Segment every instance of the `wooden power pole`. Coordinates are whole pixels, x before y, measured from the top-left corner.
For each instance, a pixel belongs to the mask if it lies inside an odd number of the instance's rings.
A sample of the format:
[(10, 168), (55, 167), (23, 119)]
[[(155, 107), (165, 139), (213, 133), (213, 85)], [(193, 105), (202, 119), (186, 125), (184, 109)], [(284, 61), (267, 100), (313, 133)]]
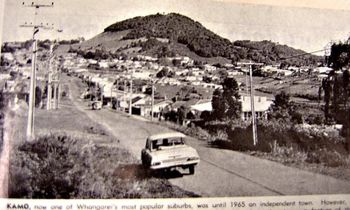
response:
[(155, 95), (154, 84), (155, 82), (152, 76), (152, 82), (151, 80), (152, 84), (152, 85), (151, 89), (152, 87), (151, 102), (151, 121), (153, 121), (154, 115), (154, 93)]
[(132, 102), (133, 88), (133, 71), (135, 70), (132, 70), (130, 82), (130, 90), (129, 105), (129, 115), (132, 115)]
[(38, 9), (41, 7), (53, 7), (54, 3), (52, 2), (51, 4), (47, 5), (41, 4), (37, 4), (33, 2), (31, 4), (27, 5), (23, 1), (22, 5), (26, 7), (34, 7), (35, 11), (34, 24), (32, 23), (29, 24), (25, 23), (24, 25), (20, 25), (20, 27), (28, 27), (33, 28), (32, 43), (33, 41), (32, 48), (32, 67), (31, 71), (30, 88), (29, 96), (28, 117), (27, 124), (26, 137), (27, 141), (31, 141), (34, 140), (34, 118), (35, 99), (36, 79), (36, 70), (37, 48), (37, 42), (36, 35), (39, 31), (39, 28), (47, 29), (51, 29), (48, 25), (48, 23), (46, 26), (41, 23), (40, 25), (36, 25), (35, 20), (38, 13)]
[(250, 82), (250, 91), (251, 109), (251, 116), (252, 124), (253, 142), (254, 146), (257, 145), (258, 141), (257, 131), (256, 118), (254, 102), (254, 93), (253, 82), (252, 67), (253, 65), (257, 66), (261, 66), (265, 64), (262, 63), (260, 63), (246, 62), (248, 63), (242, 62), (237, 63), (241, 65), (245, 65), (249, 66)]

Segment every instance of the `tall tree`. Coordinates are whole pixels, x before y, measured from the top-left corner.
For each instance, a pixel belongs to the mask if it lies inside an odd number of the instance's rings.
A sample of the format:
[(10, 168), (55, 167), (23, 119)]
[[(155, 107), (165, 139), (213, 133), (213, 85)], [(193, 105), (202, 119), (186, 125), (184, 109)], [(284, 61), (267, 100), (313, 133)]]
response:
[(328, 65), (334, 69), (329, 73), (328, 77), (323, 80), (321, 88), (324, 92), (324, 97), (325, 107), (324, 111), (325, 115), (327, 121), (334, 120), (340, 123), (346, 124), (345, 123), (349, 124), (349, 120), (347, 116), (348, 108), (348, 104), (350, 88), (350, 76), (349, 72), (350, 62), (350, 43), (339, 43), (337, 44), (333, 44), (331, 48), (331, 54), (328, 60)]
[(284, 91), (282, 91), (276, 95), (275, 96), (274, 104), (273, 108), (276, 109), (288, 109), (290, 104), (290, 98), (289, 94), (288, 94)]
[(225, 118), (236, 119), (240, 117), (241, 111), (241, 105), (239, 91), (239, 87), (237, 82), (234, 78), (228, 77), (226, 77), (223, 82), (222, 84), (223, 88), (223, 90), (217, 89), (214, 91), (212, 100), (213, 114), (217, 119), (221, 119)]
[(333, 44), (331, 47), (331, 53), (328, 60), (328, 65), (332, 67), (333, 69), (338, 70), (342, 69), (344, 67), (349, 67), (350, 61), (350, 44), (348, 43), (339, 43), (337, 44)]
[(222, 91), (219, 89), (215, 89), (214, 93), (213, 91), (212, 101), (213, 117), (216, 119), (220, 119), (224, 118), (225, 108), (225, 106), (223, 102), (222, 101)]

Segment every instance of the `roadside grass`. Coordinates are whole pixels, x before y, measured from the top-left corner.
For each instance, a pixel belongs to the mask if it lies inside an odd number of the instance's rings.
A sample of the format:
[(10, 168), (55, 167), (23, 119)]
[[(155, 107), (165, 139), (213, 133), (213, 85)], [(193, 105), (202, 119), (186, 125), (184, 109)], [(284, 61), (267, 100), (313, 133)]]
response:
[(120, 145), (118, 140), (111, 135), (100, 125), (95, 123), (85, 115), (76, 109), (69, 100), (65, 98), (60, 109), (48, 111), (41, 109), (36, 110), (35, 128), (36, 138), (33, 142), (26, 142), (24, 136), (26, 118), (25, 111), (20, 112), (24, 114), (16, 116), (19, 120), (10, 156), (9, 183), (9, 197), (14, 198), (128, 198), (152, 198), (197, 197), (199, 196), (172, 185), (166, 178), (158, 177), (143, 169), (139, 161)]
[(313, 172), (331, 176), (337, 178), (345, 180), (350, 181), (350, 156), (342, 155), (335, 151), (331, 151), (324, 149), (320, 149), (316, 151), (308, 152), (297, 150), (294, 147), (280, 146), (277, 144), (271, 147), (274, 148), (271, 153), (256, 151), (248, 151), (247, 153), (258, 157), (281, 163), (288, 166), (294, 167)]

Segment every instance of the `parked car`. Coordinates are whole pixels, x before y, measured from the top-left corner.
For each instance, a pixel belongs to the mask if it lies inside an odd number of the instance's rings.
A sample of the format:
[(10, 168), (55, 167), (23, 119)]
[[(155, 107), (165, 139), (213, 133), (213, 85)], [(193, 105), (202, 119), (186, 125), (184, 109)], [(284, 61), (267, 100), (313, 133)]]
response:
[(91, 109), (94, 110), (98, 110), (102, 109), (102, 101), (91, 101), (88, 106), (91, 106)]
[(155, 170), (171, 170), (169, 169), (180, 167), (184, 169), (189, 169), (190, 174), (194, 174), (195, 170), (195, 166), (200, 162), (200, 157), (195, 149), (185, 144), (185, 140), (186, 136), (184, 134), (177, 132), (168, 132), (149, 136), (146, 141), (145, 149), (142, 149), (141, 156), (143, 166), (150, 169)]

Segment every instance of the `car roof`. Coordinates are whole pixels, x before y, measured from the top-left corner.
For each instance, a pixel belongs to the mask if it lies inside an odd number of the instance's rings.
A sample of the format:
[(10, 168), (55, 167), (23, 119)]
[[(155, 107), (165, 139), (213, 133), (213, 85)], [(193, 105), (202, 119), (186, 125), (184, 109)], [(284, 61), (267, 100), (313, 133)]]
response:
[(167, 138), (184, 138), (187, 136), (182, 133), (178, 132), (168, 132), (166, 133), (161, 133), (149, 136), (148, 139), (152, 141), (155, 140)]

